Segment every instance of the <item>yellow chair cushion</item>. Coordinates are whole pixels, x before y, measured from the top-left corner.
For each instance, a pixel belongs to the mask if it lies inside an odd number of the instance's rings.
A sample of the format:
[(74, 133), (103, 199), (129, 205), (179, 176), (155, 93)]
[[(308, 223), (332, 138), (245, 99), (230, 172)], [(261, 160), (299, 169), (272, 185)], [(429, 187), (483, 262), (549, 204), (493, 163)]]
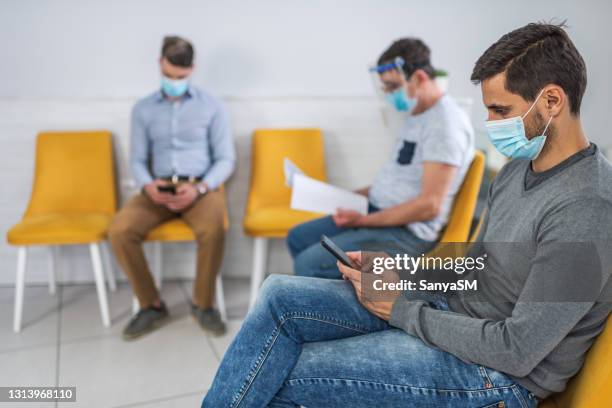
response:
[(159, 225), (149, 232), (145, 239), (147, 241), (191, 241), (195, 240), (195, 235), (191, 229), (184, 221), (179, 218), (176, 218)]
[(314, 213), (310, 212), (293, 210), (285, 206), (261, 208), (245, 215), (244, 222), (244, 229), (247, 234), (253, 236), (282, 238), (286, 236), (289, 230), (294, 226), (323, 216), (323, 214)]
[(26, 217), (19, 223), (12, 227), (7, 234), (7, 239), (10, 244), (17, 245), (38, 245), (81, 244), (100, 241), (104, 239), (112, 216), (108, 214), (96, 213), (50, 214), (30, 215)]

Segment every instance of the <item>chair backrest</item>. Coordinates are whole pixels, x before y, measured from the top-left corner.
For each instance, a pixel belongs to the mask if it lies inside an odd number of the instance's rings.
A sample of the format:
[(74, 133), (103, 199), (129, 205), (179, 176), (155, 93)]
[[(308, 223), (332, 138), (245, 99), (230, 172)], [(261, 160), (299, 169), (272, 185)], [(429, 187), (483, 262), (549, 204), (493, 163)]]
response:
[(77, 213), (90, 212), (112, 214), (116, 211), (116, 193), (112, 141), (112, 137), (109, 131), (65, 131), (60, 132), (43, 132), (38, 135), (36, 146), (36, 156), (34, 180), (30, 201), (25, 216), (54, 213)]
[(290, 206), (291, 189), (285, 185), (284, 176), (284, 158), (288, 158), (293, 162), (308, 176), (323, 181), (327, 179), (324, 155), (324, 147), (322, 134), (320, 129), (259, 129), (254, 132), (252, 140), (252, 163), (250, 189), (247, 204), (247, 213), (262, 207), (275, 206)]
[(610, 406), (610, 402), (612, 394), (612, 315), (607, 320), (606, 326), (593, 345), (587, 354), (584, 365), (577, 375), (569, 382), (565, 391), (559, 394), (554, 395), (546, 400), (541, 406), (551, 408), (585, 408)]
[(455, 198), (449, 219), (440, 241), (444, 243), (451, 242), (466, 242), (468, 239), (473, 218), (474, 210), (475, 210), (485, 168), (485, 158), (483, 153), (477, 150), (462, 184)]

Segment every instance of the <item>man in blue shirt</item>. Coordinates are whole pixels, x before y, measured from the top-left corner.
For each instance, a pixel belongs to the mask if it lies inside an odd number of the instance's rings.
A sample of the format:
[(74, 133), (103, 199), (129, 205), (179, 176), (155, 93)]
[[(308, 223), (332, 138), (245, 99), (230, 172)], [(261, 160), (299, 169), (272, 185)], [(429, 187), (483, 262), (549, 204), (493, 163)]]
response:
[(109, 238), (114, 251), (133, 288), (140, 305), (140, 312), (132, 318), (122, 334), (125, 339), (133, 339), (149, 332), (160, 325), (169, 316), (166, 307), (161, 299), (147, 264), (141, 244), (149, 231), (161, 223), (180, 217), (193, 229), (197, 240), (197, 269), (192, 301), (192, 312), (202, 328), (210, 333), (219, 335), (225, 333), (225, 327), (217, 311), (212, 308), (216, 276), (220, 267), (223, 256), (225, 199), (219, 188), (231, 175), (235, 167), (236, 155), (227, 113), (221, 104), (209, 94), (191, 85), (189, 79), (193, 70), (194, 49), (189, 42), (179, 37), (165, 37), (160, 60), (161, 89), (137, 102), (132, 111), (130, 162), (134, 178), (141, 192), (131, 199), (117, 214), (109, 230)]

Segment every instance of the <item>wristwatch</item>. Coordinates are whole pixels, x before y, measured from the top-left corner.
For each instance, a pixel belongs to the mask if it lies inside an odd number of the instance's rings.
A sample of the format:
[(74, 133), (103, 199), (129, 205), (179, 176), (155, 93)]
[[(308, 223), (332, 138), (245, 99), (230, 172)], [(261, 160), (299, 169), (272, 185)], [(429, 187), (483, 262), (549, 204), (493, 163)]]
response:
[(202, 197), (203, 196), (208, 192), (208, 189), (205, 183), (199, 183), (196, 185), (196, 189), (198, 193), (198, 197)]

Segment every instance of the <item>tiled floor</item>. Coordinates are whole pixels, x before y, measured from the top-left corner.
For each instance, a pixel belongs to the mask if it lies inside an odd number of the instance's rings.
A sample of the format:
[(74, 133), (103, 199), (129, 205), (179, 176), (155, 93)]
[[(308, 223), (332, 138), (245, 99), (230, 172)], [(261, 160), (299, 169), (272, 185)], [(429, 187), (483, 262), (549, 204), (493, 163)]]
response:
[[(12, 332), (13, 288), (0, 286), (0, 386), (77, 386), (77, 403), (52, 404), (19, 403), (18, 407), (150, 407), (157, 408), (198, 406), (216, 371), (221, 357), (239, 328), (248, 305), (248, 280), (224, 279), (229, 318), (228, 332), (225, 336), (217, 338), (206, 335), (197, 325), (189, 313), (191, 282), (178, 281), (164, 282), (162, 296), (170, 309), (171, 321), (158, 331), (133, 342), (124, 342), (119, 334), (131, 315), (131, 289), (125, 284), (120, 284), (116, 292), (109, 294), (112, 324), (107, 330), (101, 324), (96, 293), (93, 285), (60, 286), (55, 296), (49, 295), (47, 287), (31, 285), (25, 289), (24, 324), (21, 334)], [(0, 407), (9, 407), (7, 403), (0, 403)]]

